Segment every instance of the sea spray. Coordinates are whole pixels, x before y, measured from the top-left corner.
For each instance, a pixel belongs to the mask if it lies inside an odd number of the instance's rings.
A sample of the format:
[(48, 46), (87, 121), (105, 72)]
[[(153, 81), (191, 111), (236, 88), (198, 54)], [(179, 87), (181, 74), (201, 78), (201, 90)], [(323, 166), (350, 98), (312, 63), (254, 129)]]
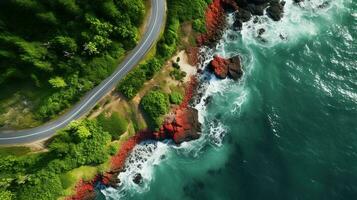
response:
[[(293, 0), (286, 0), (284, 12), (284, 17), (278, 22), (274, 21), (265, 15), (261, 16), (254, 16), (251, 20), (244, 24), (241, 32), (242, 36), (242, 40), (245, 45), (261, 45), (266, 47), (270, 47), (282, 43), (290, 43), (299, 41), (300, 37), (310, 38), (317, 35), (323, 25), (327, 23), (331, 23), (336, 15), (338, 15), (344, 8), (343, 1), (341, 0), (334, 1), (330, 0), (314, 0), (304, 1), (296, 5)], [(259, 35), (259, 30), (264, 29), (264, 34)]]
[[(161, 142), (149, 140), (136, 145), (133, 150), (129, 157), (126, 159), (124, 171), (120, 173), (118, 177), (120, 181), (117, 189), (112, 188), (108, 188), (102, 191), (105, 195), (115, 199), (119, 199), (127, 196), (128, 192), (132, 191), (139, 192), (148, 192), (149, 188), (150, 181), (152, 180), (152, 176), (153, 168), (166, 158), (167, 151), (169, 150), (169, 144), (171, 144), (171, 141), (165, 141)], [(140, 183), (138, 184), (134, 182), (135, 177), (139, 175), (141, 178)]]

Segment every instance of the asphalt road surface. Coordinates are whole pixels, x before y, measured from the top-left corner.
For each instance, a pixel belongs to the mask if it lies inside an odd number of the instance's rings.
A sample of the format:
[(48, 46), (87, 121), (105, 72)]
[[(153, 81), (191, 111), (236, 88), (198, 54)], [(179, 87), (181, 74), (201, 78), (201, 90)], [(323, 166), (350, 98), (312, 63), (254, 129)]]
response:
[(93, 108), (100, 99), (113, 89), (122, 78), (132, 69), (133, 69), (152, 47), (159, 37), (161, 28), (162, 28), (165, 22), (166, 2), (165, 0), (151, 0), (151, 12), (149, 20), (147, 24), (147, 28), (146, 32), (137, 46), (131, 52), (121, 64), (119, 64), (115, 72), (96, 87), (85, 95), (81, 100), (66, 113), (57, 119), (38, 127), (29, 129), (12, 131), (13, 130), (0, 131), (0, 145), (8, 145), (28, 143), (48, 138), (54, 135), (56, 131), (67, 126), (70, 122), (79, 118), (84, 115)]

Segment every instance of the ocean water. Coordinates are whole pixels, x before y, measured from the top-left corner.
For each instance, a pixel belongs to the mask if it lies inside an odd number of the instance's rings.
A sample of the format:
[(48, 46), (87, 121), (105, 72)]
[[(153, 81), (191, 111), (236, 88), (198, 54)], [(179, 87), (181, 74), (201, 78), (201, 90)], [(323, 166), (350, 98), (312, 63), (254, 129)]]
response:
[[(241, 33), (228, 29), (216, 49), (205, 49), (208, 64), (214, 53), (228, 58), (238, 54), (242, 58), (245, 74), (238, 83), (228, 79), (220, 80), (206, 74), (203, 99), (209, 96), (213, 99), (206, 107), (202, 101), (197, 105), (203, 130), (202, 137), (198, 140), (175, 146), (168, 141), (162, 142), (147, 142), (137, 146), (127, 162), (127, 170), (120, 174), (121, 183), (118, 189), (110, 188), (102, 191), (108, 199), (136, 199), (171, 200), (199, 199), (226, 200), (233, 199), (316, 200), (343, 199), (350, 200), (357, 199), (357, 11), (357, 2), (353, 0), (337, 1), (307, 0), (300, 6), (293, 5), (291, 0), (287, 0), (284, 18), (279, 22), (273, 22), (265, 17), (260, 17), (255, 25), (252, 20), (245, 24)], [(131, 181), (136, 173), (142, 173), (144, 183), (137, 185)], [(261, 38), (257, 38), (257, 32), (259, 28), (267, 29)], [(329, 2), (322, 7), (323, 2)]]

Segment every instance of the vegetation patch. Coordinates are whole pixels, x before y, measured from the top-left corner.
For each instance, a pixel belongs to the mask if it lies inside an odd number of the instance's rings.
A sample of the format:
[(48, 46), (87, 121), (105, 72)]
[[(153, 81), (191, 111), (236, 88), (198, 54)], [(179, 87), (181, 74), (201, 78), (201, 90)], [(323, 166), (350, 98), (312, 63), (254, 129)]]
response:
[(103, 113), (99, 115), (97, 119), (99, 124), (103, 127), (103, 130), (108, 132), (111, 134), (112, 138), (116, 140), (120, 138), (121, 135), (127, 131), (128, 127), (128, 123), (126, 119), (119, 115), (119, 113), (115, 112), (109, 116), (105, 116), (105, 114)]
[[(133, 49), (138, 40), (138, 27), (142, 21), (145, 14), (145, 6), (143, 0), (118, 1), (114, 0), (101, 1), (79, 0), (81, 1), (67, 0), (35, 1), (31, 0), (12, 1), (6, 0), (0, 2), (0, 87), (5, 87), (11, 81), (15, 80), (20, 83), (30, 81), (33, 86), (39, 89), (49, 90), (40, 103), (33, 108), (37, 120), (47, 120), (52, 118), (75, 102), (86, 92), (98, 84), (112, 72), (117, 63), (117, 59), (123, 56), (127, 50)], [(25, 85), (19, 84), (19, 89)], [(12, 13), (17, 13), (15, 17)]]
[[(167, 20), (163, 36), (161, 38), (158, 43), (155, 56), (145, 64), (141, 65), (130, 72), (119, 84), (117, 90), (124, 94), (128, 99), (132, 99), (142, 88), (146, 80), (150, 80), (161, 68), (165, 61), (169, 59), (175, 53), (180, 40), (180, 25), (184, 22), (191, 21), (193, 20), (195, 30), (199, 32), (204, 32), (204, 15), (206, 7), (211, 0), (167, 0), (168, 10)], [(177, 80), (182, 80), (186, 74), (177, 69), (170, 75)]]
[(178, 105), (182, 102), (183, 98), (183, 95), (181, 93), (174, 91), (170, 94), (169, 99), (170, 99), (170, 103)]
[(153, 128), (157, 128), (161, 125), (162, 121), (162, 115), (168, 113), (169, 109), (169, 99), (167, 94), (159, 90), (154, 90), (149, 92), (141, 99), (141, 102), (140, 104), (143, 109), (145, 113), (148, 117), (150, 122), (153, 127)]
[(28, 147), (24, 147), (18, 146), (20, 147), (15, 146), (17, 147), (1, 147), (0, 150), (0, 157), (13, 156), (20, 156), (25, 155), (31, 152), (31, 149)]
[(10, 192), (14, 197), (14, 199), (26, 200), (29, 199), (56, 199), (64, 194), (63, 192), (71, 182), (70, 176), (65, 175), (70, 171), (81, 166), (97, 166), (107, 162), (110, 154), (109, 146), (111, 139), (110, 134), (104, 131), (95, 120), (85, 120), (71, 123), (68, 127), (58, 132), (49, 144), (49, 151), (41, 153), (18, 156), (9, 155), (0, 157), (0, 187), (2, 191)]

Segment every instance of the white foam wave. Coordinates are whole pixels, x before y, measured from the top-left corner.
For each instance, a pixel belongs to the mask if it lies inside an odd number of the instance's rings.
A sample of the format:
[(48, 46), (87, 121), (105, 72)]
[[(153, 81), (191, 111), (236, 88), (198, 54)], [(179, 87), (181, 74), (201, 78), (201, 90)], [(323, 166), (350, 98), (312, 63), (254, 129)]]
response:
[(224, 126), (222, 122), (216, 121), (211, 121), (209, 124), (209, 131), (207, 135), (207, 139), (208, 138), (210, 143), (213, 145), (218, 146), (216, 147), (221, 147), (223, 143), (223, 139), (227, 132), (227, 128)]
[[(342, 1), (322, 0), (307, 0), (298, 4), (294, 3), (293, 0), (286, 0), (286, 3), (284, 7), (284, 17), (279, 21), (274, 21), (267, 16), (266, 15), (253, 17), (249, 22), (243, 23), (243, 28), (241, 32), (243, 42), (246, 44), (252, 44), (267, 46), (271, 46), (282, 43), (296, 41), (301, 37), (311, 37), (316, 35), (320, 31), (319, 26), (321, 26), (333, 19), (334, 14), (338, 14), (338, 12), (343, 6)], [(259, 37), (258, 30), (260, 29), (264, 29), (266, 31)], [(321, 17), (321, 21), (311, 19), (316, 17)]]
[(233, 109), (231, 111), (232, 114), (240, 114), (241, 108), (243, 104), (247, 101), (247, 97), (248, 95), (246, 90), (244, 90), (240, 93), (242, 94), (238, 96), (233, 103)]
[(209, 77), (210, 81), (207, 84), (205, 88), (205, 91), (200, 101), (195, 107), (199, 112), (199, 114), (198, 119), (200, 123), (204, 123), (204, 118), (206, 115), (206, 104), (205, 100), (210, 97), (216, 94), (221, 94), (219, 95), (224, 96), (225, 91), (229, 88), (229, 86), (232, 82), (232, 80), (228, 79), (221, 80), (216, 78), (215, 75), (211, 74)]
[[(119, 199), (125, 197), (131, 191), (140, 192), (145, 192), (149, 190), (149, 185), (152, 180), (154, 167), (158, 165), (165, 157), (169, 149), (169, 145), (165, 142), (149, 141), (145, 141), (135, 146), (132, 152), (127, 159), (125, 163), (125, 168), (124, 172), (121, 172), (118, 177), (120, 181), (119, 187), (116, 189), (112, 188), (108, 188), (102, 191), (105, 196), (111, 199)], [(134, 179), (137, 174), (140, 174), (142, 177), (142, 183), (138, 184), (134, 183)]]

